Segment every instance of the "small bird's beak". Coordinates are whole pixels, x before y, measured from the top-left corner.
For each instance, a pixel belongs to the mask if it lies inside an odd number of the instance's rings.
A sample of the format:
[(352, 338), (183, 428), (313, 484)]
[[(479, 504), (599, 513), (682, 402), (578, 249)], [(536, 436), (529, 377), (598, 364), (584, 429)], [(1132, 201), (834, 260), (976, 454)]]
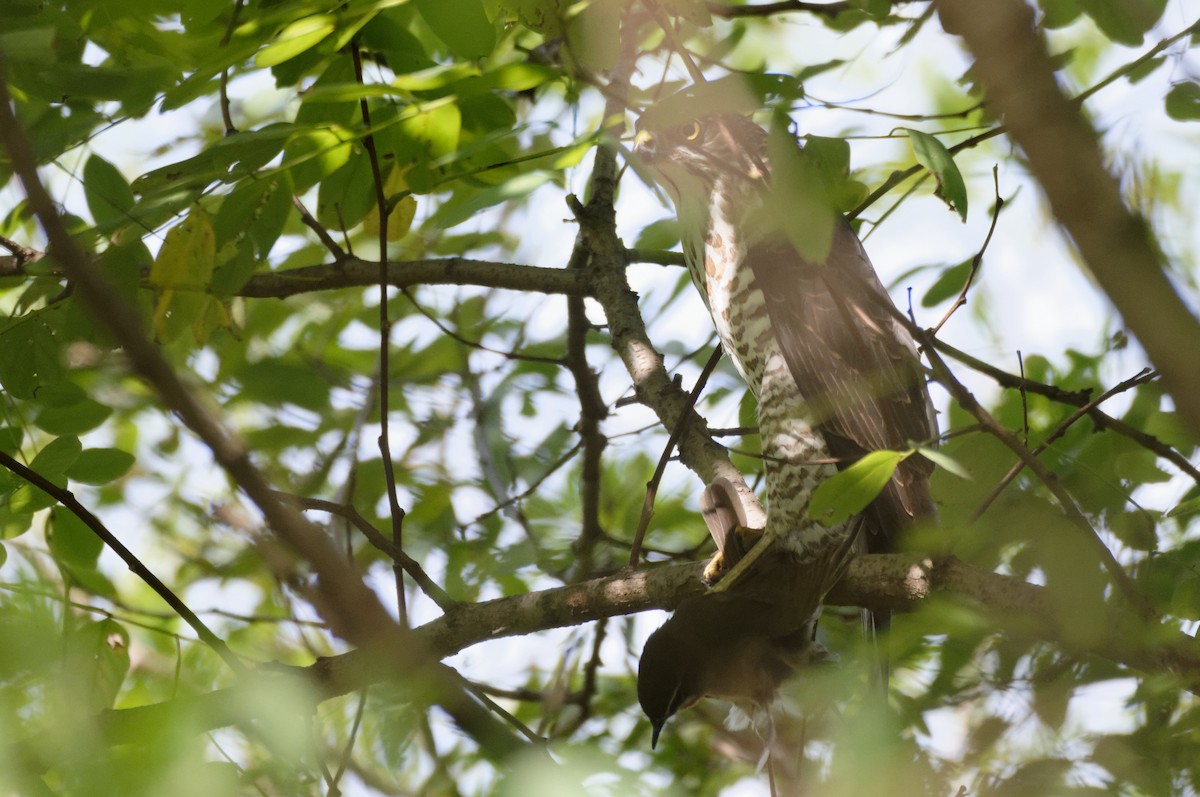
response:
[(652, 723), (653, 730), (652, 733), (652, 742), (651, 747), (653, 751), (656, 747), (657, 741), (665, 723), (665, 720)]

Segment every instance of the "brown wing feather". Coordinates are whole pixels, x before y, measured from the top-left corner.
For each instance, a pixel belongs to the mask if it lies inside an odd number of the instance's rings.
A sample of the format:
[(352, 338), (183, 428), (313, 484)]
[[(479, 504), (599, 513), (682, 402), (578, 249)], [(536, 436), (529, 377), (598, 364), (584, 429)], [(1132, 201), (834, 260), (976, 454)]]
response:
[[(847, 223), (839, 221), (830, 256), (823, 266), (806, 261), (784, 240), (766, 242), (748, 252), (747, 263), (756, 264), (755, 278), (764, 295), (773, 328), (784, 357), (802, 395), (816, 413), (828, 447), (843, 469), (870, 450), (906, 448), (908, 441), (929, 441), (937, 435), (932, 410), (912, 338), (878, 304), (879, 298), (890, 301), (856, 235)], [(866, 513), (874, 536), (891, 537), (905, 522), (934, 512), (927, 485), (930, 462), (913, 456), (901, 464), (892, 482)], [(875, 539), (869, 547), (876, 550), (884, 540)]]

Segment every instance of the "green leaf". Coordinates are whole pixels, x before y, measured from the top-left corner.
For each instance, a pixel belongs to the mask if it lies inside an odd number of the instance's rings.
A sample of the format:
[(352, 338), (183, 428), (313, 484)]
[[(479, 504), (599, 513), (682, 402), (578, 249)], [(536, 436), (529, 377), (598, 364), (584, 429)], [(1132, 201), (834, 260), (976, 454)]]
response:
[(34, 422), (38, 427), (54, 435), (78, 435), (98, 427), (112, 414), (112, 408), (86, 397), (84, 400), (68, 406), (53, 406), (43, 407), (35, 417)]
[(391, 85), (406, 91), (434, 91), (438, 90), (480, 74), (480, 70), (473, 64), (457, 63), (443, 64), (395, 76)]
[(923, 166), (934, 176), (938, 184), (936, 195), (943, 199), (951, 209), (956, 211), (965, 223), (967, 216), (968, 201), (964, 182), (953, 157), (946, 148), (936, 137), (920, 131), (906, 128), (915, 158)]
[(336, 18), (329, 14), (318, 14), (292, 22), (281, 31), (274, 42), (260, 51), (255, 58), (256, 65), (260, 67), (270, 67), (280, 64), (305, 52), (318, 44), (336, 30)]
[(22, 319), (0, 333), (0, 385), (16, 398), (33, 399), (38, 391), (61, 381), (64, 375), (59, 344), (53, 331), (39, 319)]
[(274, 406), (292, 404), (314, 411), (328, 410), (331, 385), (314, 374), (310, 364), (289, 358), (270, 358), (255, 363), (245, 369), (240, 376), (241, 389), (239, 395), (240, 399), (255, 401)]
[(257, 270), (258, 265), (253, 248), (248, 242), (240, 246), (229, 242), (217, 252), (216, 266), (210, 288), (214, 298), (228, 300), (248, 282)]
[(400, 126), (402, 133), (424, 146), (426, 156), (430, 159), (435, 159), (457, 152), (461, 130), (461, 112), (457, 105), (445, 103), (433, 106), (404, 120)]
[(98, 448), (83, 451), (78, 458), (66, 471), (66, 475), (72, 480), (87, 484), (100, 485), (112, 482), (125, 475), (131, 468), (135, 460), (133, 455), (115, 448)]
[(1168, 92), (1165, 99), (1165, 109), (1168, 116), (1178, 121), (1200, 121), (1200, 83), (1188, 82), (1173, 85)]
[(1080, 5), (1085, 13), (1094, 20), (1103, 33), (1115, 42), (1131, 46), (1138, 46), (1142, 43), (1145, 33), (1151, 29), (1161, 16), (1167, 0), (1079, 0)]
[(456, 55), (467, 59), (481, 58), (491, 53), (496, 44), (496, 28), (488, 18), (481, 0), (415, 0), (415, 5), (429, 27), (447, 46)]
[[(18, 486), (11, 495), (7, 509), (17, 516), (30, 515), (41, 510), (52, 506), (57, 503), (56, 499), (38, 487), (26, 483)], [(65, 487), (65, 478), (59, 476), (52, 480), (61, 487)]]
[(680, 243), (680, 228), (678, 220), (674, 217), (653, 221), (644, 227), (639, 234), (634, 245), (635, 249), (648, 250), (667, 250)]
[(1061, 28), (1075, 21), (1083, 12), (1079, 0), (1044, 0), (1040, 3), (1043, 13), (1043, 23), (1047, 29)]
[(592, 0), (580, 5), (582, 10), (569, 19), (567, 30), (567, 40), (572, 52), (584, 66), (598, 72), (607, 72), (615, 66), (620, 52), (620, 29), (623, 4), (618, 0)]
[(969, 481), (973, 479), (972, 475), (966, 467), (950, 456), (936, 449), (925, 446), (916, 446), (916, 451), (939, 467), (956, 476)]
[(135, 197), (128, 183), (120, 172), (110, 163), (97, 155), (92, 155), (83, 168), (83, 181), (88, 208), (98, 224), (109, 224), (120, 226), (133, 220), (132, 212), (136, 203)]
[(814, 492), (808, 510), (809, 517), (827, 525), (835, 525), (860, 512), (877, 497), (890, 480), (900, 462), (912, 455), (913, 451), (878, 450), (869, 453), (847, 468), (824, 481)]
[(266, 258), (283, 232), (288, 220), (295, 211), (292, 203), (293, 185), (289, 175), (285, 172), (272, 181), (270, 189), (258, 210), (250, 227), (249, 232), (260, 258)]
[(95, 567), (104, 546), (103, 541), (81, 520), (72, 512), (61, 506), (57, 506), (52, 509), (48, 533), (48, 540), (50, 549), (55, 558), (63, 563), (77, 567)]
[(29, 28), (17, 31), (0, 33), (0, 49), (11, 63), (33, 63), (46, 65), (54, 62), (56, 30), (52, 25), (43, 27)]
[(1200, 498), (1192, 498), (1176, 505), (1163, 516), (1167, 518), (1183, 517), (1200, 512)]
[(0, 427), (0, 452), (10, 455), (14, 455), (19, 448), (24, 435), (23, 429), (16, 427)]
[(69, 381), (64, 381), (41, 388), (37, 392), (34, 398), (38, 403), (46, 407), (66, 407), (77, 404), (87, 398), (87, 394), (79, 385)]
[(130, 666), (129, 648), (129, 635), (121, 625), (110, 618), (82, 625), (69, 636), (64, 674), (65, 685), (79, 702), (75, 709), (90, 715), (112, 707)]
[(328, 229), (351, 229), (359, 224), (376, 205), (373, 180), (368, 157), (363, 153), (356, 155), (346, 164), (320, 183), (316, 211), (316, 219)]
[(1138, 509), (1128, 512), (1110, 513), (1107, 519), (1109, 527), (1117, 538), (1130, 547), (1136, 550), (1147, 551), (1153, 551), (1157, 549), (1159, 543), (1156, 523), (1153, 515), (1145, 510)]
[(70, 435), (54, 439), (39, 451), (32, 461), (29, 467), (43, 477), (52, 480), (63, 475), (66, 471), (78, 458), (83, 449), (79, 439)]
[(297, 191), (303, 191), (334, 173), (348, 162), (354, 150), (353, 140), (354, 136), (339, 125), (331, 125), (325, 129), (307, 130), (296, 133), (289, 141), (284, 151), (284, 167), (289, 169)]
[(524, 197), (551, 179), (549, 174), (538, 172), (530, 172), (517, 176), (501, 185), (469, 194), (458, 194), (440, 206), (428, 220), (429, 226), (448, 228), (466, 221), (485, 208)]
[(1181, 580), (1177, 585), (1171, 599), (1170, 613), (1176, 616), (1188, 619), (1200, 619), (1200, 578), (1193, 576)]
[(974, 258), (972, 257), (956, 265), (945, 268), (937, 279), (924, 294), (921, 300), (922, 307), (931, 308), (959, 294), (964, 286), (969, 275)]
[(857, 206), (866, 198), (868, 191), (864, 184), (850, 177), (850, 145), (845, 139), (809, 135), (804, 137), (805, 141), (803, 153), (806, 158), (810, 158), (819, 174), (835, 210), (845, 212)]
[(890, 0), (851, 0), (850, 4), (859, 8), (873, 16), (882, 18), (887, 16), (890, 12), (891, 8), (891, 4)]
[(773, 171), (771, 187), (773, 200), (771, 206), (773, 219), (769, 222), (785, 232), (798, 253), (808, 261), (823, 264), (831, 251), (835, 227), (839, 220), (830, 186), (813, 157), (803, 152), (789, 131), (790, 121), (786, 115), (778, 112), (773, 118), (769, 134), (768, 149)]

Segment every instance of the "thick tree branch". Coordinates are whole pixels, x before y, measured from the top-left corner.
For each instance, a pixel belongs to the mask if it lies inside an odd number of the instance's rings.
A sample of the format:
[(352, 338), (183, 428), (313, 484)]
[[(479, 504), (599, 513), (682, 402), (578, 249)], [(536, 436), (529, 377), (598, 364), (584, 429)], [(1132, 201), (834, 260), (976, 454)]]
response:
[[(1200, 690), (1200, 644), (1166, 624), (1151, 631), (1137, 616), (1120, 608), (1098, 605), (1090, 644), (1080, 644), (1078, 617), (1055, 606), (1048, 589), (980, 569), (953, 558), (935, 561), (915, 554), (866, 555), (851, 562), (843, 579), (826, 597), (829, 604), (911, 611), (935, 595), (962, 602), (987, 616), (999, 630), (1031, 640), (1055, 640), (1076, 655), (1096, 655), (1143, 672), (1175, 675), (1192, 691)], [(684, 598), (702, 591), (699, 563), (624, 573), (564, 587), (462, 606), (412, 632), (434, 655), (443, 657), (484, 641), (527, 634), (650, 609), (672, 609)], [(207, 729), (248, 721), (243, 690), (256, 688), (252, 683), (199, 696), (135, 708), (102, 712), (101, 723), (111, 744), (136, 740), (147, 728), (183, 715)], [(330, 699), (395, 676), (395, 668), (383, 660), (357, 651), (322, 659), (305, 668), (278, 667), (260, 677), (296, 677), (311, 686), (319, 700)], [(36, 743), (23, 746), (41, 750)]]
[[(591, 326), (587, 317), (584, 299), (580, 296), (569, 296), (567, 300), (567, 367), (572, 375), (580, 408), (580, 415), (576, 428), (582, 448), (579, 488), (581, 516), (582, 520), (580, 534), (574, 545), (576, 559), (575, 578), (587, 578), (594, 575), (596, 546), (603, 536), (600, 518), (602, 480), (602, 455), (609, 442), (600, 425), (608, 415), (608, 409), (600, 391), (598, 376), (587, 361), (587, 336)], [(589, 249), (581, 233), (577, 237), (567, 270), (584, 273), (592, 267)]]
[[(587, 282), (584, 275), (561, 269), (453, 257), (407, 261), (390, 261), (387, 265), (387, 284), (392, 287), (405, 288), (421, 285), (470, 285), (526, 292), (580, 296), (587, 294)], [(373, 287), (379, 285), (379, 266), (377, 262), (348, 257), (344, 261), (255, 274), (236, 295), (251, 298), (282, 298), (316, 292), (349, 288)], [(26, 266), (44, 254), (24, 248), (24, 256), (0, 256), (0, 278), (26, 275)]]
[[(574, 197), (568, 197), (568, 203), (580, 224), (580, 232), (593, 255), (603, 265), (590, 272), (589, 294), (594, 296), (604, 309), (613, 346), (631, 376), (638, 400), (653, 410), (667, 429), (682, 429), (677, 444), (681, 462), (708, 484), (721, 475), (736, 486), (754, 526), (765, 525), (765, 512), (724, 448), (713, 441), (706, 420), (692, 408), (687, 392), (674, 383), (664, 366), (662, 358), (650, 340), (638, 303), (638, 297), (630, 288), (625, 272), (628, 253), (617, 235), (612, 210), (594, 202), (597, 192), (594, 188), (593, 200), (586, 208)], [(616, 172), (615, 151), (608, 145), (597, 149), (595, 172), (605, 177), (600, 186), (612, 185)], [(680, 426), (685, 414), (689, 421)]]
[(1097, 137), (1077, 107), (1061, 91), (1055, 79), (1055, 69), (1036, 30), (1033, 9), (1021, 0), (999, 0), (982, 4), (968, 0), (937, 0), (937, 9), (947, 31), (962, 37), (975, 57), (974, 72), (986, 89), (989, 106), (1003, 117), (1010, 136), (1025, 152), (1032, 172), (1044, 190), (1054, 214), (1075, 243), (1089, 269), (1151, 358), (1192, 431), (1200, 431), (1200, 369), (1195, 368), (1195, 352), (1200, 349), (1200, 322), (1189, 310), (1169, 281), (1147, 225), (1124, 205), (1117, 181), (1106, 171)]
[[(387, 284), (392, 287), (403, 288), (427, 284), (470, 285), (537, 293), (579, 295), (586, 295), (586, 282), (583, 275), (566, 270), (460, 258), (445, 258), (410, 261), (394, 261), (387, 264)], [(250, 298), (280, 298), (312, 292), (344, 288), (377, 286), (379, 282), (379, 262), (348, 258), (344, 262), (311, 266), (254, 275), (238, 294)]]

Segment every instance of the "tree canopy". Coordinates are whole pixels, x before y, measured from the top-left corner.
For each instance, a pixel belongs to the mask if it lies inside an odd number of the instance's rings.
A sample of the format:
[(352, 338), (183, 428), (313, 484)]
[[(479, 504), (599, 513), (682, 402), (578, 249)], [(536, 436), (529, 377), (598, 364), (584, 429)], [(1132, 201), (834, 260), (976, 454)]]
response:
[[(1199, 468), (1200, 392), (1195, 163), (1200, 161), (1196, 9), (1166, 0), (934, 0), (751, 3), (695, 0), (8, 0), (0, 5), (0, 721), (0, 789), (17, 794), (768, 794), (766, 759), (778, 793), (1065, 794), (1162, 795), (1200, 791), (1200, 645)], [(814, 195), (850, 218), (924, 353), (942, 436), (868, 457), (823, 488), (818, 522), (860, 510), (903, 455), (931, 457), (940, 524), (911, 533), (903, 553), (859, 557), (830, 597), (820, 633), (839, 658), (792, 679), (771, 738), (725, 725), (725, 708), (711, 700), (674, 718), (653, 753), (633, 685), (640, 645), (666, 609), (700, 590), (700, 564), (711, 552), (696, 497), (718, 475), (756, 488), (763, 474), (752, 397), (717, 348), (711, 321), (685, 273), (673, 211), (630, 156), (634, 123), (659, 124), (696, 109), (752, 114), (782, 146), (798, 245), (820, 245), (822, 214), (797, 211)], [(893, 673), (887, 702), (871, 692), (858, 608), (897, 610), (885, 650)]]

